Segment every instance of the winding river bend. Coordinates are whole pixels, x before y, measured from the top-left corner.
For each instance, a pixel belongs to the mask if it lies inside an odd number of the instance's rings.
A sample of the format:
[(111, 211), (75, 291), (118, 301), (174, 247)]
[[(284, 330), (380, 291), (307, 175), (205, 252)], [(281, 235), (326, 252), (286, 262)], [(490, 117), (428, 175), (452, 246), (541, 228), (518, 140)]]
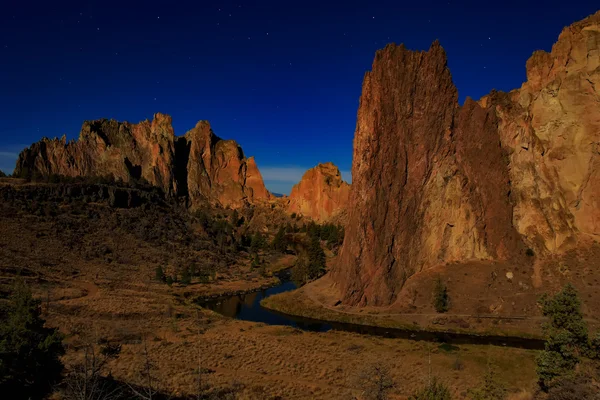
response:
[(289, 272), (284, 271), (279, 277), (281, 281), (280, 284), (271, 288), (252, 293), (219, 298), (199, 303), (203, 307), (210, 309), (227, 317), (273, 325), (291, 326), (303, 330), (317, 332), (325, 332), (331, 329), (390, 338), (399, 338), (413, 340), (420, 340), (445, 343), (457, 345), (464, 344), (473, 344), (503, 346), (538, 350), (544, 348), (544, 341), (539, 339), (499, 336), (494, 336), (449, 332), (440, 332), (391, 328), (338, 322), (334, 321), (324, 321), (284, 314), (263, 308), (260, 304), (261, 300), (272, 295), (294, 290), (298, 287), (289, 278)]

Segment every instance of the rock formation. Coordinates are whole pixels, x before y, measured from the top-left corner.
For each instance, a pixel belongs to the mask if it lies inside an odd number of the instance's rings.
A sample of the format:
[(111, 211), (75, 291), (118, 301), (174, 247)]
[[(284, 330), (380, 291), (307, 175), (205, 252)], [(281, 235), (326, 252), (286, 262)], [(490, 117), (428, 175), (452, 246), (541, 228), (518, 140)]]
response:
[(320, 222), (326, 221), (338, 215), (344, 211), (347, 203), (350, 190), (350, 185), (343, 181), (339, 169), (332, 163), (325, 163), (308, 170), (303, 176), (300, 182), (293, 187), (289, 197), (289, 202), (288, 211), (302, 214)]
[(331, 274), (347, 304), (387, 305), (394, 302), (407, 279), (414, 274), (439, 264), (477, 259), (505, 260), (518, 259), (530, 248), (541, 257), (565, 250), (590, 238), (598, 239), (600, 231), (600, 106), (600, 93), (595, 85), (600, 82), (600, 12), (565, 29), (550, 53), (536, 51), (527, 63), (527, 81), (521, 89), (506, 93), (493, 93), (478, 102), (469, 99), (460, 107), (448, 67), (445, 52), (436, 41), (427, 52), (415, 52), (391, 44), (376, 54), (372, 69), (364, 78), (354, 141), (353, 176), (345, 238), (338, 264)]
[(43, 139), (21, 152), (16, 165), (15, 176), (50, 175), (55, 174), (69, 176), (109, 176), (126, 181), (144, 179), (153, 185), (160, 187), (168, 196), (188, 196), (191, 208), (208, 203), (234, 207), (261, 200), (266, 200), (270, 197), (253, 158), (246, 159), (242, 150), (235, 141), (219, 139), (212, 131), (207, 121), (201, 121), (182, 137), (175, 137), (170, 116), (157, 113), (152, 122), (146, 121), (135, 124), (110, 120), (89, 121), (84, 123), (78, 140), (67, 142), (64, 136), (60, 139)]

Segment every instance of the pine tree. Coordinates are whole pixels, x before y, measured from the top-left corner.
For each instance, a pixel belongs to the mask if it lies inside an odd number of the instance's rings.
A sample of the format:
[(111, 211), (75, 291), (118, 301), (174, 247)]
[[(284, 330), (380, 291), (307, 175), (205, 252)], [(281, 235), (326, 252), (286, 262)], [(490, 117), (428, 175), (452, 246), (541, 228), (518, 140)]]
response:
[(576, 290), (569, 282), (563, 290), (550, 299), (546, 294), (542, 296), (538, 302), (542, 308), (543, 315), (549, 317), (550, 321), (543, 326), (546, 337), (545, 350), (538, 356), (536, 369), (541, 387), (546, 391), (559, 378), (571, 376), (580, 360), (580, 356), (589, 352), (590, 346), (587, 328), (581, 309), (581, 304)]
[(310, 279), (315, 279), (319, 277), (324, 274), (326, 266), (326, 260), (324, 252), (321, 247), (319, 238), (316, 236), (311, 236), (311, 238), (308, 250), (308, 264), (309, 272), (308, 274)]
[(40, 301), (33, 299), (31, 292), (24, 282), (20, 281), (15, 285), (5, 317), (0, 325), (0, 389), (2, 393), (11, 393), (13, 399), (43, 398), (49, 393), (53, 385), (60, 380), (63, 367), (59, 357), (64, 354), (61, 335), (57, 329), (44, 327), (45, 322), (41, 317)]
[(285, 234), (285, 231), (283, 227), (280, 227), (271, 244), (272, 248), (277, 251), (282, 252), (282, 253), (286, 251), (287, 247), (287, 242)]
[(187, 267), (185, 267), (182, 272), (181, 278), (181, 282), (183, 285), (187, 285), (191, 284), (192, 276), (189, 268)]

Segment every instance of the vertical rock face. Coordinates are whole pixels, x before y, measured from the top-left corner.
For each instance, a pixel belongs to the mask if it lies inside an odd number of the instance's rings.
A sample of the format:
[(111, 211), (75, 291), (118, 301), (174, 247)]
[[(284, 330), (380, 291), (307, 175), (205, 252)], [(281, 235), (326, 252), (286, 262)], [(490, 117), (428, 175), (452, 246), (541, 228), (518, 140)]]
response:
[(392, 303), (408, 277), (424, 269), (440, 263), (466, 259), (508, 258), (518, 255), (522, 247), (520, 239), (512, 224), (512, 212), (506, 155), (500, 145), (497, 133), (498, 120), (493, 110), (484, 108), (469, 100), (461, 110), (458, 106), (456, 90), (447, 67), (446, 54), (437, 42), (426, 52), (412, 52), (401, 46), (390, 45), (376, 54), (372, 71), (366, 74), (359, 108), (354, 142), (353, 177), (345, 239), (338, 266), (332, 273), (348, 303), (381, 305)]
[(575, 245), (584, 238), (599, 239), (600, 233), (600, 116), (600, 13), (591, 16), (564, 29), (550, 52), (536, 51), (527, 62), (527, 80), (520, 89), (507, 94), (493, 93), (480, 101), (494, 105), (501, 122), (499, 132), (500, 140), (509, 153), (511, 186), (515, 197), (514, 224), (518, 230), (538, 253), (545, 254), (558, 252)]
[(254, 160), (245, 158), (242, 150), (235, 141), (222, 140), (213, 133), (207, 121), (201, 121), (182, 137), (175, 137), (170, 117), (162, 114), (156, 114), (152, 122), (144, 121), (137, 124), (107, 120), (84, 122), (78, 141), (66, 142), (66, 137), (51, 140), (45, 138), (21, 152), (15, 170), (15, 176), (47, 175), (56, 174), (68, 176), (101, 176), (108, 175), (127, 181), (144, 178), (150, 183), (163, 189), (168, 195), (189, 197), (191, 208), (208, 203), (237, 207), (245, 203), (266, 200), (270, 197)]
[(258, 200), (266, 200), (270, 198), (270, 194), (266, 189), (260, 173), (253, 158), (245, 158), (242, 149), (234, 140), (222, 140), (213, 133), (207, 121), (201, 121), (191, 130), (186, 133), (184, 138), (189, 148), (189, 155), (187, 165), (187, 185), (191, 204), (196, 205), (205, 202), (215, 202), (236, 207), (248, 202), (252, 203)]
[(329, 220), (343, 212), (346, 207), (350, 190), (350, 185), (343, 181), (339, 169), (332, 163), (325, 163), (308, 170), (303, 176), (301, 181), (292, 188), (289, 199), (288, 211), (294, 213), (300, 213), (313, 219), (321, 222)]
[(434, 265), (476, 259), (504, 260), (521, 257), (525, 249), (532, 248), (540, 258), (600, 238), (600, 12), (565, 29), (550, 53), (536, 51), (527, 63), (527, 80), (520, 89), (507, 93), (493, 93), (476, 102), (469, 99), (460, 108), (443, 49), (435, 42), (428, 52), (414, 52), (392, 45), (377, 53), (372, 70), (365, 75), (354, 142), (353, 177), (345, 239), (338, 265), (331, 273), (347, 304), (385, 305), (393, 303), (408, 277)]

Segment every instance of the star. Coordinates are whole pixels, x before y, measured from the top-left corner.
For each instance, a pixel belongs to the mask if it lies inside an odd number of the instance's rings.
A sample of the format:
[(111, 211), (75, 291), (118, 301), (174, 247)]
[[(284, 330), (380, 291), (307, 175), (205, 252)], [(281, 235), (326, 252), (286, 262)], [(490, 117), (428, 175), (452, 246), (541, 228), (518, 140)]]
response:
[(98, 31), (101, 29), (98, 27), (97, 30)]
[(157, 16), (157, 19), (160, 19), (160, 16)]

